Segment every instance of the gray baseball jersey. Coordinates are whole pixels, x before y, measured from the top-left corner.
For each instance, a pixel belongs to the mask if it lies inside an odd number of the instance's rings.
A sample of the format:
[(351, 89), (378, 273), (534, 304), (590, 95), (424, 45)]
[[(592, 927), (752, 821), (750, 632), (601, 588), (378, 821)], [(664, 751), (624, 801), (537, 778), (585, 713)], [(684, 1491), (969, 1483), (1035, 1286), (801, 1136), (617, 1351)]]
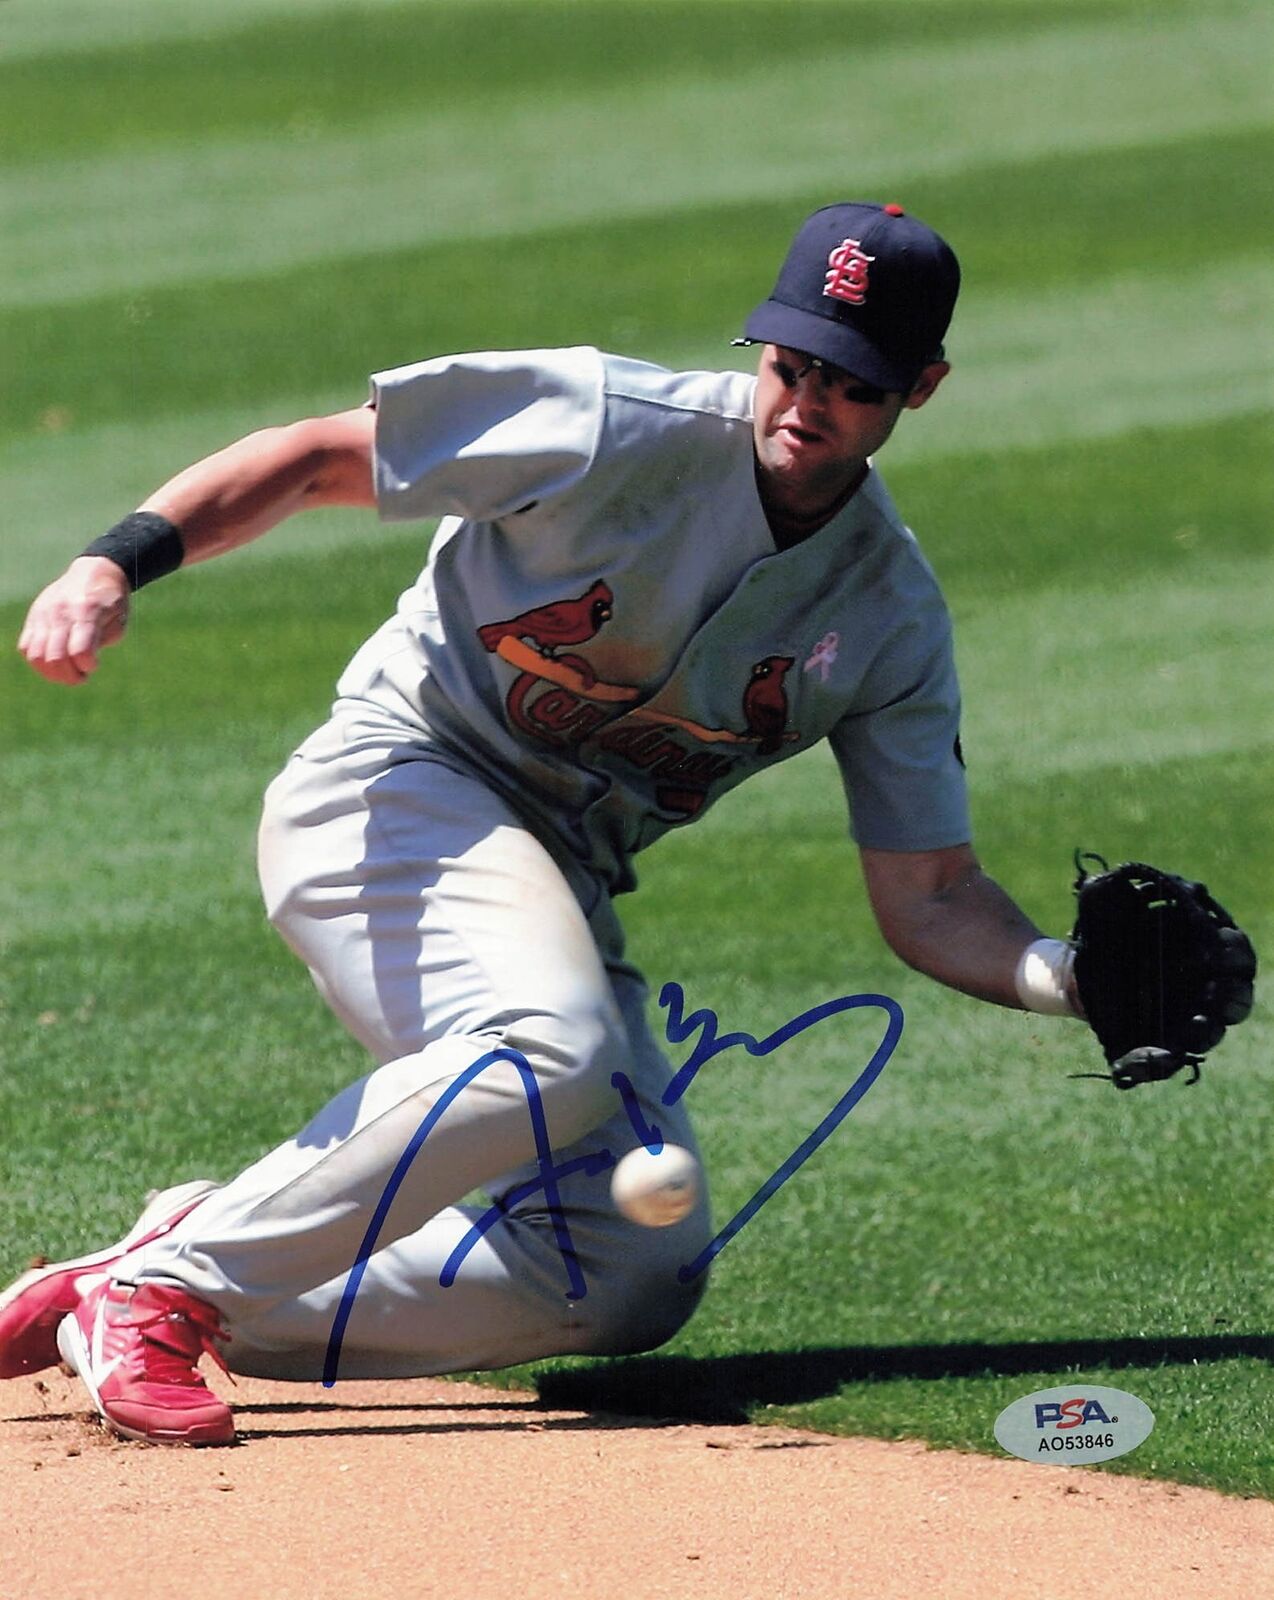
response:
[(755, 487), (751, 425), (754, 378), (739, 373), (675, 372), (585, 348), (440, 357), (375, 375), (377, 500), (383, 518), (444, 517), (422, 575), (341, 677), (340, 694), (373, 700), (459, 754), (539, 828), (549, 830), (617, 890), (632, 886), (629, 857), (760, 769), (828, 737), (844, 778), (854, 836), (864, 847), (924, 851), (970, 838), (964, 780), (956, 744), (959, 703), (948, 612), (932, 572), (874, 470), (839, 515), (802, 544), (777, 552)]

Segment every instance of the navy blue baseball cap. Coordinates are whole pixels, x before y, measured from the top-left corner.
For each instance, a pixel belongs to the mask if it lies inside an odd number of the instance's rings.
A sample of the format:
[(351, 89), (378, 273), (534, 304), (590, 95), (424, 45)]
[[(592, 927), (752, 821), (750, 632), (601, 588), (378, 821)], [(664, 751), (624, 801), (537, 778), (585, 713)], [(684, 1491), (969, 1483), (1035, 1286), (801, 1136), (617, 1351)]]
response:
[(938, 234), (895, 204), (843, 203), (824, 207), (805, 220), (794, 239), (771, 295), (747, 319), (744, 342), (772, 343), (808, 353), (886, 390), (909, 391), (925, 365), (939, 357), (959, 290), (960, 274), (955, 254)]

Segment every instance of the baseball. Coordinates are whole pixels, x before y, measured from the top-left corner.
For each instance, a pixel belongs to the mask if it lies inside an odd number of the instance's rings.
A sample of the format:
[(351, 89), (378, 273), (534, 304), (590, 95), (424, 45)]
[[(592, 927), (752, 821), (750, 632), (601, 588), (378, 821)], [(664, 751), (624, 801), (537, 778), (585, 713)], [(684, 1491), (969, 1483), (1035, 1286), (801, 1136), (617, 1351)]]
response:
[(646, 1227), (666, 1227), (681, 1221), (695, 1205), (700, 1189), (699, 1165), (695, 1157), (683, 1147), (667, 1144), (656, 1153), (643, 1146), (629, 1152), (617, 1163), (612, 1177), (611, 1190), (616, 1206), (625, 1217)]

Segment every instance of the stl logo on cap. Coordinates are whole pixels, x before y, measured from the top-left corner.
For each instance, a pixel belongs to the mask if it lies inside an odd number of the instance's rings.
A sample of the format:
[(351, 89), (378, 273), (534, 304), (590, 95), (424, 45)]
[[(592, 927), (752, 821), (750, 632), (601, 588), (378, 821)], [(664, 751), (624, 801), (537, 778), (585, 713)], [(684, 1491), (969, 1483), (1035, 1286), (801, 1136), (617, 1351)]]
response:
[(847, 238), (828, 255), (828, 269), (823, 292), (824, 296), (840, 299), (854, 305), (864, 304), (868, 286), (868, 265), (877, 258), (865, 254), (858, 239)]

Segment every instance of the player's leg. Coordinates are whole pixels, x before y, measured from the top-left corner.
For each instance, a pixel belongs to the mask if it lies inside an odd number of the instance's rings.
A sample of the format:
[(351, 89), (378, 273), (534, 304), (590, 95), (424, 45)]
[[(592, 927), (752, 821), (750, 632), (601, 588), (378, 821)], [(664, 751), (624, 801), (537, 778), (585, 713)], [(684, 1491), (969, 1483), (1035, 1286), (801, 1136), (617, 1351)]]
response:
[[(330, 1338), (329, 1307), (305, 1299), (348, 1274), (382, 1198), (394, 1191), (374, 1241), (383, 1252), (492, 1176), (531, 1161), (547, 1145), (566, 1148), (616, 1113), (610, 1072), (632, 1069), (632, 1041), (583, 907), (610, 909), (588, 881), (568, 882), (561, 868), (482, 782), (373, 731), (328, 728), (272, 787), (263, 834), (263, 879), (272, 913), (348, 1026), (387, 1063), (326, 1106), (307, 1128), (204, 1201), (169, 1237), (119, 1264), (117, 1282), (61, 1324), (58, 1342), (114, 1426), (150, 1437), (225, 1439), (233, 1426), (193, 1369), (200, 1348), (209, 1348), (217, 1314), (248, 1350), (252, 1331), (293, 1303), (304, 1310), (294, 1375), (313, 1375), (302, 1356)], [(619, 1285), (649, 1283), (638, 1269), (647, 1242), (617, 1252), (604, 1241), (615, 1220), (605, 1188), (597, 1222), (592, 1200), (571, 1194), (566, 1215), (600, 1269), (566, 1345), (555, 1293), (549, 1318), (538, 1286), (547, 1283), (549, 1250), (526, 1253), (485, 1248), (465, 1270), (478, 1320), (496, 1316), (501, 1340), (464, 1354), (454, 1340), (412, 1363), (413, 1370), (492, 1364), (546, 1348), (629, 1348), (634, 1325)], [(393, 1329), (390, 1342), (431, 1345), (413, 1300), (428, 1276), (409, 1252), (386, 1257), (384, 1278), (373, 1273), (355, 1310)], [(688, 1315), (697, 1291), (676, 1285), (639, 1343), (656, 1342)], [(519, 1053), (490, 1066), (453, 1098), (453, 1091), (493, 1049)], [(551, 1220), (527, 1218), (521, 1241), (557, 1239)], [(394, 1177), (411, 1140), (436, 1115), (425, 1147)], [(379, 1342), (359, 1333), (359, 1347), (375, 1371)], [(123, 1351), (123, 1362), (103, 1359), (101, 1389), (96, 1352)], [(425, 1244), (432, 1264), (445, 1220)], [(437, 1309), (449, 1321), (461, 1308), (453, 1299)], [(531, 1109), (543, 1114), (539, 1139)]]
[[(628, 1057), (625, 1029), (585, 914), (558, 866), (503, 802), (474, 776), (347, 728), (296, 758), (270, 792), (263, 831), (262, 868), (269, 909), (343, 1019), (386, 1063), (338, 1095), (303, 1130), (217, 1192), (142, 1262), (124, 1263), (135, 1278), (173, 1279), (235, 1319), (320, 1285), (351, 1266), (402, 1158), (431, 1115), (437, 1118), (419, 1154), (400, 1177), (378, 1231), (377, 1244), (387, 1246), (488, 1179), (536, 1157), (536, 1115), (548, 1146), (567, 1146), (606, 1118), (615, 1103), (608, 1075)], [(498, 1058), (470, 1079), (471, 1068), (502, 1049), (518, 1059)]]
[[(560, 1182), (561, 1206), (584, 1295), (573, 1294), (553, 1221), (533, 1162), (490, 1186), (501, 1214), (475, 1238), (474, 1223), (491, 1215), (483, 1206), (447, 1207), (414, 1232), (372, 1256), (352, 1299), (348, 1273), (256, 1317), (238, 1318), (226, 1357), (235, 1372), (287, 1378), (410, 1376), (498, 1367), (563, 1353), (618, 1354), (653, 1348), (668, 1339), (691, 1316), (707, 1281), (704, 1273), (682, 1282), (679, 1269), (696, 1261), (710, 1234), (706, 1191), (692, 1214), (671, 1228), (646, 1229), (619, 1215), (610, 1198), (609, 1173), (577, 1172)], [(616, 965), (611, 975), (629, 1036), (629, 1071), (645, 1121), (659, 1127), (665, 1140), (696, 1150), (694, 1136), (684, 1106), (666, 1107), (660, 1099), (670, 1073), (645, 1024), (644, 987), (628, 969)], [(572, 1146), (554, 1153), (559, 1166), (605, 1150), (617, 1158), (641, 1142), (618, 1098), (607, 1121)], [(332, 1330), (344, 1307), (348, 1311), (333, 1368)], [(462, 1249), (464, 1255), (447, 1288), (440, 1280)]]

